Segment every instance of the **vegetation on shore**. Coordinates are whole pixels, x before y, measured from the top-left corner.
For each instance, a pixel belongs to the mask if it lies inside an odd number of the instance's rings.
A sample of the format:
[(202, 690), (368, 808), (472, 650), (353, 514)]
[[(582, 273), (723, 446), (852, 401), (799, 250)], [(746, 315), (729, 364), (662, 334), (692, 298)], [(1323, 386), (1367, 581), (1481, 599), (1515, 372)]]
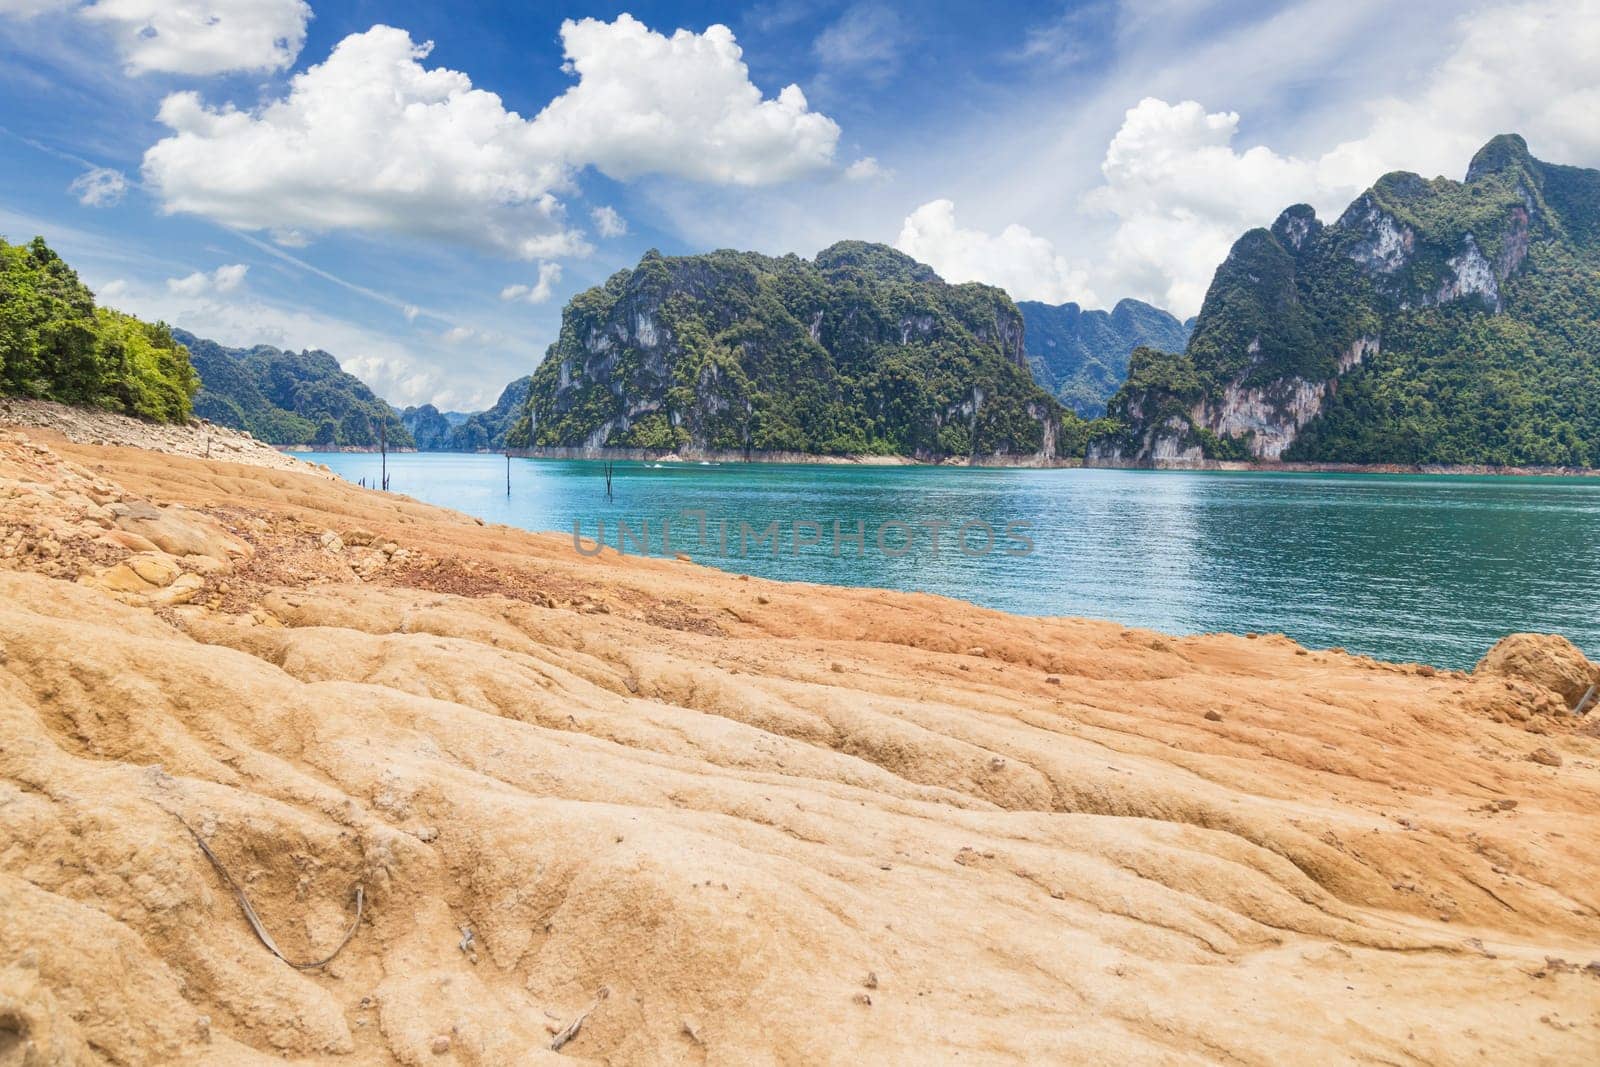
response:
[(397, 413), (359, 379), (343, 371), (334, 357), (323, 350), (288, 351), (262, 344), (249, 349), (229, 348), (178, 329), (174, 334), (186, 347), (203, 384), (194, 401), (196, 414), (221, 425), (249, 431), (253, 436), (275, 445), (332, 448), (376, 448), (385, 438), (390, 448), (413, 448), (414, 440)]
[(0, 237), (0, 393), (103, 408), (164, 423), (187, 420), (199, 381), (186, 352), (166, 324), (145, 322), (112, 309), (97, 306), (92, 292), (40, 236), (25, 244), (11, 244)]
[(1212, 459), (1259, 459), (1263, 433), (1289, 438), (1281, 459), (1323, 462), (1600, 467), (1600, 278), (1600, 172), (1534, 160), (1520, 136), (1496, 137), (1475, 156), (1464, 182), (1387, 174), (1326, 228), (1305, 204), (1287, 209), (1272, 228), (1245, 233), (1219, 268), (1185, 353), (1141, 351), (1131, 359), (1129, 379), (1108, 407), (1123, 429), (1094, 446), (1100, 453), (1147, 459), (1163, 437), (1170, 454), (1195, 450)]
[(809, 260), (724, 250), (686, 258), (647, 253), (638, 265), (573, 298), (564, 311), (560, 336), (533, 377), (529, 424), (517, 428), (509, 439), (536, 445), (793, 452), (822, 454), (949, 456), (1008, 454), (1081, 455), (1088, 425), (1034, 383), (1022, 352), (1023, 318), (1004, 291), (979, 284), (947, 285), (927, 266), (883, 245), (841, 241)]

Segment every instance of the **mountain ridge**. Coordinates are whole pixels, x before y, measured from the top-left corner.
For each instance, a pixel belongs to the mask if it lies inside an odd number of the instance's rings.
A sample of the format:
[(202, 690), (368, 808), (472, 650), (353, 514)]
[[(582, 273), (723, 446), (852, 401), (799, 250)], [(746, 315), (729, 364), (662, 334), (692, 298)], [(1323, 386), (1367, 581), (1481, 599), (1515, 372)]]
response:
[(948, 285), (930, 268), (888, 246), (845, 240), (820, 251), (814, 259), (722, 250), (693, 256), (665, 257), (652, 249), (633, 268), (573, 297), (564, 310), (560, 336), (534, 374), (526, 441), (533, 446), (591, 449), (638, 448), (668, 451), (793, 452), (826, 455), (895, 455), (925, 458), (1028, 455), (1044, 459), (1081, 453), (1086, 425), (1033, 382), (1024, 349), (1024, 318), (1004, 290), (974, 283)]
[(1055, 306), (1037, 301), (1017, 301), (1025, 323), (1025, 347), (1034, 381), (1083, 418), (1097, 418), (1105, 413), (1105, 405), (1126, 379), (1128, 359), (1134, 349), (1144, 346), (1166, 349), (1180, 348), (1186, 343), (1192, 327), (1162, 309), (1136, 299), (1123, 298), (1110, 311), (1085, 309), (1073, 301)]
[(1181, 354), (1142, 348), (1130, 356), (1129, 379), (1107, 406), (1121, 430), (1090, 442), (1089, 462), (1125, 465), (1196, 465), (1218, 460), (1590, 467), (1600, 464), (1600, 416), (1582, 403), (1600, 389), (1600, 172), (1537, 161), (1519, 135), (1500, 135), (1475, 154), (1464, 182), (1397, 172), (1382, 176), (1332, 223), (1324, 225), (1306, 204), (1288, 207), (1270, 227), (1244, 233), (1216, 273), (1189, 343)]

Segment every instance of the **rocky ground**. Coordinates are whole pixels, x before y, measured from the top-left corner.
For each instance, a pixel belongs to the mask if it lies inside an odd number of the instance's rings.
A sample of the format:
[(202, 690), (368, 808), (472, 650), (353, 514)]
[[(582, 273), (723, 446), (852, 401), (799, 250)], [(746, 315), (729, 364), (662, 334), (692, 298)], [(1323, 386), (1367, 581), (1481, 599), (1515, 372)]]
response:
[[(1279, 636), (1174, 638), (1098, 622), (1016, 618), (933, 597), (749, 581), (680, 561), (578, 557), (564, 538), (528, 534), (294, 470), (83, 444), (34, 429), (0, 434), (0, 1064), (343, 1062), (357, 1064), (946, 1062), (1579, 1063), (1600, 1049), (1599, 714), (1571, 714), (1600, 673), (1559, 638), (1511, 638), (1470, 675), (1302, 648)], [(327, 965), (291, 968), (251, 929), (240, 894), (285, 958)]]
[(185, 424), (154, 423), (103, 410), (68, 406), (50, 401), (0, 396), (0, 429), (8, 426), (48, 430), (76, 443), (128, 446), (179, 455), (223, 459), (231, 462), (333, 477), (325, 467), (297, 460), (247, 433), (197, 419)]

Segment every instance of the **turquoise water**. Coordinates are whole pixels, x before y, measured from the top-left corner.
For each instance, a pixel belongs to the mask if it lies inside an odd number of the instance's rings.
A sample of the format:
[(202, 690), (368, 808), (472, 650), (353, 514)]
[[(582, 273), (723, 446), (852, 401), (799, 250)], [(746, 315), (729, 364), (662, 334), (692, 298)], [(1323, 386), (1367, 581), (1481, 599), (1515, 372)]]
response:
[[(510, 496), (506, 496), (506, 459), (494, 455), (406, 454), (389, 457), (390, 489), (499, 523), (569, 535), (576, 519), (590, 548), (601, 519), (613, 546), (619, 518), (635, 532), (648, 520), (651, 552), (662, 555), (661, 518), (670, 520), (672, 547), (712, 566), (774, 578), (933, 592), (1016, 613), (1099, 617), (1170, 632), (1282, 632), (1312, 647), (1340, 646), (1381, 657), (1468, 668), (1496, 638), (1518, 629), (1560, 632), (1600, 659), (1600, 480), (1531, 478), (759, 465), (615, 464), (614, 499), (607, 500), (601, 463), (512, 459)], [(351, 480), (377, 481), (380, 457), (364, 454), (308, 455)], [(995, 528), (995, 546), (985, 555), (965, 555), (953, 545), (956, 526), (977, 519)], [(793, 551), (795, 521), (818, 522), (822, 543)], [(709, 545), (697, 545), (697, 521), (677, 517), (686, 508), (707, 512)], [(782, 533), (777, 556), (753, 538), (775, 520)], [(834, 520), (847, 535), (863, 522), (866, 545), (833, 544)], [(1031, 554), (1003, 535), (1007, 523), (1025, 523)], [(910, 524), (914, 550), (898, 556), (906, 531), (891, 524), (879, 549), (877, 529), (896, 522)], [(946, 521), (937, 555), (923, 522)], [(982, 527), (971, 527), (966, 542), (974, 553), (985, 543)], [(744, 556), (739, 555), (739, 522), (751, 525)], [(718, 551), (718, 520), (728, 521), (727, 545)]]

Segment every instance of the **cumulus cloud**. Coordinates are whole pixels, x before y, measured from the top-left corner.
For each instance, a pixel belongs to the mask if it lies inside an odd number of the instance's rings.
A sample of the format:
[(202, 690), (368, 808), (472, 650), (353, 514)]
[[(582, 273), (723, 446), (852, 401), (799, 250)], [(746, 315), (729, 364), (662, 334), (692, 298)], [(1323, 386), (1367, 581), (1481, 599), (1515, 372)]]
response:
[(293, 77), (286, 95), (251, 111), (209, 106), (193, 91), (166, 97), (157, 116), (173, 132), (146, 152), (142, 172), (168, 211), (201, 215), (233, 227), (299, 237), (336, 230), (386, 232), (479, 245), (528, 260), (589, 252), (581, 233), (568, 225), (560, 196), (573, 188), (576, 172), (590, 165), (619, 180), (652, 172), (705, 181), (752, 185), (786, 180), (830, 164), (839, 130), (830, 118), (810, 111), (799, 88), (791, 85), (770, 101), (751, 82), (732, 33), (722, 26), (665, 37), (624, 14), (614, 22), (568, 21), (561, 28), (569, 67), (579, 80), (531, 121), (507, 109), (497, 95), (474, 87), (465, 73), (422, 65), (433, 45), (414, 43), (405, 31), (382, 25), (344, 38), (325, 61)]
[(303, 0), (100, 0), (80, 10), (81, 17), (109, 28), (130, 74), (158, 72), (192, 75), (209, 75), (227, 72), (270, 72), (290, 67), (303, 45), (311, 9)]
[(197, 214), (240, 229), (306, 234), (346, 229), (388, 232), (485, 246), (526, 259), (585, 251), (581, 236), (566, 226), (555, 193), (566, 181), (565, 167), (531, 144), (529, 123), (505, 109), (497, 95), (473, 88), (467, 74), (421, 65), (432, 44), (415, 44), (404, 30), (380, 26), (340, 41), (326, 61), (293, 77), (287, 95), (253, 112), (207, 107), (193, 91), (167, 96), (158, 117), (174, 132), (147, 151), (142, 165), (147, 184), (160, 194), (166, 211)]
[(735, 185), (764, 185), (790, 180), (830, 166), (840, 130), (831, 118), (811, 110), (800, 87), (791, 83), (770, 100), (752, 83), (733, 33), (724, 25), (711, 25), (702, 35), (679, 29), (669, 38), (624, 13), (610, 24), (593, 18), (564, 22), (561, 31), (567, 65), (580, 80), (538, 114), (530, 130), (531, 140), (549, 156), (579, 167), (590, 164), (611, 177), (626, 180), (650, 173)]
[(108, 207), (120, 202), (126, 193), (128, 182), (120, 171), (103, 167), (91, 167), (69, 184), (68, 191), (76, 196), (81, 204), (92, 207)]
[(628, 231), (627, 223), (613, 207), (607, 206), (601, 206), (592, 210), (591, 215), (597, 232), (604, 238), (613, 238), (626, 235)]
[(228, 264), (209, 272), (195, 272), (181, 278), (168, 279), (166, 283), (168, 290), (174, 295), (192, 297), (213, 293), (222, 294), (235, 292), (241, 287), (249, 268), (244, 264)]
[(1209, 113), (1195, 101), (1172, 104), (1149, 97), (1130, 110), (1108, 148), (1101, 168), (1105, 183), (1086, 196), (1086, 205), (1115, 215), (1116, 227), (1103, 253), (1103, 268), (1117, 279), (1119, 292), (1151, 299), (1179, 314), (1192, 314), (1201, 304), (1212, 273), (1243, 230), (1271, 221), (1280, 209), (1300, 200), (1326, 200), (1315, 165), (1257, 146), (1241, 153), (1232, 148), (1240, 117), (1232, 112)]
[(895, 247), (934, 268), (950, 282), (978, 281), (1004, 288), (1014, 299), (1059, 303), (1071, 300), (1090, 305), (1095, 302), (1094, 293), (1088, 288), (1084, 268), (1069, 263), (1048, 240), (1017, 224), (1009, 225), (997, 235), (980, 230), (961, 228), (957, 223), (954, 203), (946, 198), (925, 203), (906, 218)]
[(1097, 273), (1120, 293), (1157, 301), (1182, 316), (1197, 311), (1216, 266), (1242, 231), (1269, 223), (1284, 206), (1308, 201), (1328, 220), (1385, 171), (1403, 169), (1460, 179), (1473, 152), (1496, 133), (1521, 132), (1541, 158), (1590, 166), (1600, 165), (1600, 72), (1600, 0), (1537, 0), (1478, 11), (1460, 21), (1458, 43), (1412, 98), (1384, 98), (1369, 106), (1368, 132), (1317, 156), (1298, 157), (1263, 146), (1235, 149), (1240, 119), (1234, 112), (1208, 112), (1199, 102), (1146, 99), (1128, 111), (1102, 162), (1103, 184), (1086, 195), (1085, 206), (1111, 215), (1115, 226)]
[(562, 278), (562, 266), (558, 263), (546, 262), (540, 264), (536, 282), (532, 285), (516, 284), (505, 287), (500, 293), (501, 300), (518, 300), (533, 304), (540, 304), (548, 301), (553, 294), (553, 288)]

